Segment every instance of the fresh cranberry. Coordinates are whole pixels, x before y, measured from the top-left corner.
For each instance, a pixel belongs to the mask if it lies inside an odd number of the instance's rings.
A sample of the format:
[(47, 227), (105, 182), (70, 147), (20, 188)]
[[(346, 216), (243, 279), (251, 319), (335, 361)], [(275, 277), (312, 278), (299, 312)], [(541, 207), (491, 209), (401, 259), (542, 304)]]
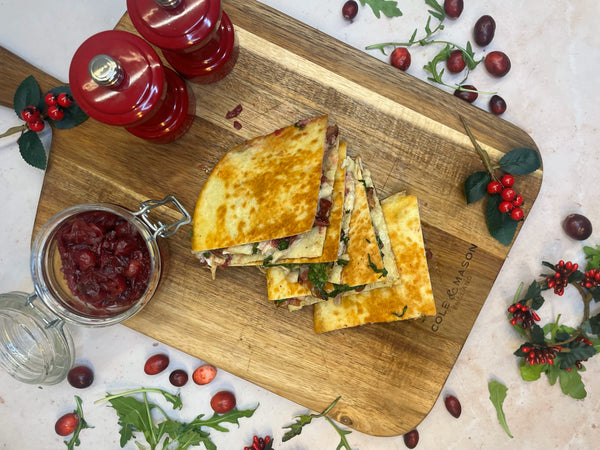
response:
[(461, 14), (463, 10), (464, 6), (463, 0), (444, 0), (444, 10), (446, 14), (449, 18), (454, 19), (458, 18)]
[(159, 353), (161, 354), (156, 354), (149, 357), (146, 362), (144, 366), (144, 372), (149, 375), (155, 375), (161, 372), (166, 369), (169, 364), (169, 358), (167, 354)]
[(584, 240), (590, 237), (592, 233), (592, 225), (590, 220), (586, 217), (580, 214), (570, 214), (564, 219), (563, 224), (563, 228), (567, 235), (572, 238), (578, 240)]
[(358, 12), (358, 5), (356, 1), (352, 0), (347, 0), (344, 4), (342, 8), (342, 14), (345, 20), (352, 22), (353, 20), (356, 16)]
[(63, 436), (67, 436), (73, 433), (76, 429), (79, 424), (79, 418), (77, 414), (73, 413), (67, 413), (59, 418), (55, 424), (55, 431), (58, 435)]
[(414, 429), (403, 435), (403, 439), (405, 444), (407, 448), (412, 449), (416, 447), (418, 443), (419, 439), (419, 434), (417, 429)]
[(484, 15), (479, 18), (475, 24), (473, 32), (475, 41), (478, 45), (482, 47), (488, 45), (493, 39), (495, 33), (496, 25), (495, 21), (492, 17), (488, 15)]
[(169, 379), (170, 383), (175, 386), (178, 387), (184, 386), (186, 384), (188, 380), (188, 376), (187, 372), (181, 369), (177, 369), (170, 373)]
[(446, 408), (451, 415), (456, 418), (460, 417), (462, 410), (462, 409), (461, 405), (459, 401), (456, 397), (452, 395), (447, 395), (444, 400)]
[(228, 412), (232, 410), (236, 405), (236, 399), (233, 393), (229, 391), (219, 391), (211, 398), (210, 403), (211, 407), (215, 412), (219, 414), (223, 414)]
[(29, 129), (35, 132), (39, 132), (43, 130), (45, 126), (45, 122), (41, 119), (39, 118), (35, 118), (28, 122), (27, 125)]
[(58, 104), (63, 107), (69, 107), (73, 102), (73, 98), (68, 94), (64, 92), (58, 95), (57, 100)]
[(454, 93), (455, 96), (469, 103), (473, 103), (478, 97), (478, 93), (476, 88), (472, 85), (462, 85), (460, 89), (456, 89)]
[(506, 101), (501, 97), (495, 94), (490, 99), (489, 104), (490, 110), (493, 114), (497, 115), (501, 115), (502, 114), (506, 111), (507, 107)]
[(500, 51), (493, 51), (488, 54), (485, 58), (484, 63), (487, 70), (491, 75), (498, 77), (503, 77), (509, 72), (511, 68), (511, 64), (510, 60), (506, 54)]
[(80, 365), (82, 366), (76, 366), (71, 369), (70, 370), (67, 375), (67, 379), (70, 385), (76, 388), (81, 389), (88, 387), (93, 383), (94, 377), (93, 371), (89, 367)]
[(56, 105), (53, 105), (48, 108), (47, 113), (49, 118), (53, 120), (58, 121), (62, 120), (64, 118), (65, 114), (62, 108)]
[(398, 47), (393, 50), (390, 56), (390, 61), (393, 66), (405, 72), (410, 66), (411, 62), (411, 57), (410, 53), (408, 49), (404, 47)]
[(451, 53), (446, 62), (447, 68), (449, 72), (454, 73), (458, 73), (462, 71), (466, 66), (466, 62), (464, 61), (463, 54), (461, 50), (455, 50), (451, 52)]
[(211, 382), (215, 377), (217, 373), (217, 368), (209, 364), (203, 364), (194, 370), (192, 377), (194, 382), (199, 385), (205, 385)]

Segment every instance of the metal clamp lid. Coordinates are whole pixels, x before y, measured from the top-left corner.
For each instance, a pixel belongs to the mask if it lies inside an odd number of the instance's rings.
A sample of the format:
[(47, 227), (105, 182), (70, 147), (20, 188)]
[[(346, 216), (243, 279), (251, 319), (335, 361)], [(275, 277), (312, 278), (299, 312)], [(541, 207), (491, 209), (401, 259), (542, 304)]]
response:
[[(132, 213), (136, 216), (152, 230), (155, 238), (159, 236), (164, 238), (168, 238), (174, 235), (181, 226), (191, 223), (191, 216), (179, 201), (172, 195), (168, 195), (162, 200), (148, 200), (142, 203), (138, 212)], [(178, 220), (170, 224), (164, 224), (159, 221), (155, 223), (148, 217), (151, 210), (169, 204), (174, 205), (181, 214), (182, 217)]]

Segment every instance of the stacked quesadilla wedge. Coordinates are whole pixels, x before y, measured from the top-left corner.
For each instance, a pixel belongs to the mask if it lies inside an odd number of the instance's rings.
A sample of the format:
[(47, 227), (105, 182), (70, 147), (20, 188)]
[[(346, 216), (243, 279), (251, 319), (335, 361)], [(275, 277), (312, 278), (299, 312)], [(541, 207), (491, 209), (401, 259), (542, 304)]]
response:
[(316, 257), (322, 255), (327, 234), (334, 192), (333, 187), (339, 160), (339, 143), (337, 126), (328, 126), (328, 116), (320, 116), (298, 122), (269, 134), (246, 141), (227, 152), (212, 171), (200, 194), (195, 208), (193, 220), (192, 251), (206, 267), (210, 268), (214, 278), (217, 267), (257, 265), (287, 258)]
[(266, 269), (268, 298), (293, 310), (322, 301), (338, 301), (340, 297), (356, 291), (364, 291), (390, 285), (400, 278), (395, 262), (385, 221), (368, 171), (363, 168), (359, 157), (355, 160), (346, 157), (346, 190), (344, 215), (340, 243), (337, 260), (329, 263), (307, 261), (299, 264), (274, 264)]
[(410, 319), (426, 315), (435, 315), (436, 311), (428, 269), (418, 207), (417, 198), (399, 193), (387, 198), (381, 202), (382, 210), (386, 221), (396, 263), (401, 274), (401, 282), (388, 286), (343, 296), (339, 302), (320, 302), (314, 305), (314, 328), (317, 333), (321, 333), (344, 328), (358, 326), (370, 323), (387, 322)]

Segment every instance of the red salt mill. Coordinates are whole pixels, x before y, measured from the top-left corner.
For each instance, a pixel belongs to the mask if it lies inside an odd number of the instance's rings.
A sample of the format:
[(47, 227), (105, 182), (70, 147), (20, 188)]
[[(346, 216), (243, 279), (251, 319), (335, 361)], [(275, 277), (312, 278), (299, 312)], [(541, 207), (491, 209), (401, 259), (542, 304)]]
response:
[(102, 123), (123, 127), (135, 136), (157, 143), (169, 143), (179, 138), (191, 127), (195, 114), (195, 97), (182, 78), (173, 70), (164, 66), (154, 49), (140, 37), (124, 31), (111, 30), (99, 33), (88, 38), (76, 51), (70, 65), (69, 78), (72, 94), (78, 104), (86, 114)]
[(223, 78), (233, 69), (238, 57), (238, 48), (233, 26), (228, 16), (222, 9), (220, 0), (127, 0), (127, 8), (130, 19), (140, 35), (150, 43), (161, 49), (165, 58), (172, 67), (190, 82), (201, 84), (213, 83)]

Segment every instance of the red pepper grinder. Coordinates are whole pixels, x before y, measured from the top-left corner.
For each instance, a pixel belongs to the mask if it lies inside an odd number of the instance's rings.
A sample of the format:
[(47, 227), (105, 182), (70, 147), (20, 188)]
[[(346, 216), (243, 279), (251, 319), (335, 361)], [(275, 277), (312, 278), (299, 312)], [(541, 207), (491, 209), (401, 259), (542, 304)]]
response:
[(112, 30), (101, 32), (88, 38), (76, 51), (71, 62), (69, 76), (72, 94), (79, 105), (86, 114), (100, 122), (111, 125), (122, 126), (133, 135), (157, 143), (169, 143), (179, 138), (190, 128), (195, 116), (195, 98), (193, 93), (175, 71), (164, 66), (154, 49), (145, 41), (137, 35), (123, 31)]
[(233, 69), (238, 57), (238, 47), (231, 21), (222, 9), (220, 0), (127, 0), (127, 8), (130, 19), (137, 30), (148, 42), (161, 49), (165, 58), (171, 66), (190, 82), (201, 84), (213, 83), (223, 78)]

